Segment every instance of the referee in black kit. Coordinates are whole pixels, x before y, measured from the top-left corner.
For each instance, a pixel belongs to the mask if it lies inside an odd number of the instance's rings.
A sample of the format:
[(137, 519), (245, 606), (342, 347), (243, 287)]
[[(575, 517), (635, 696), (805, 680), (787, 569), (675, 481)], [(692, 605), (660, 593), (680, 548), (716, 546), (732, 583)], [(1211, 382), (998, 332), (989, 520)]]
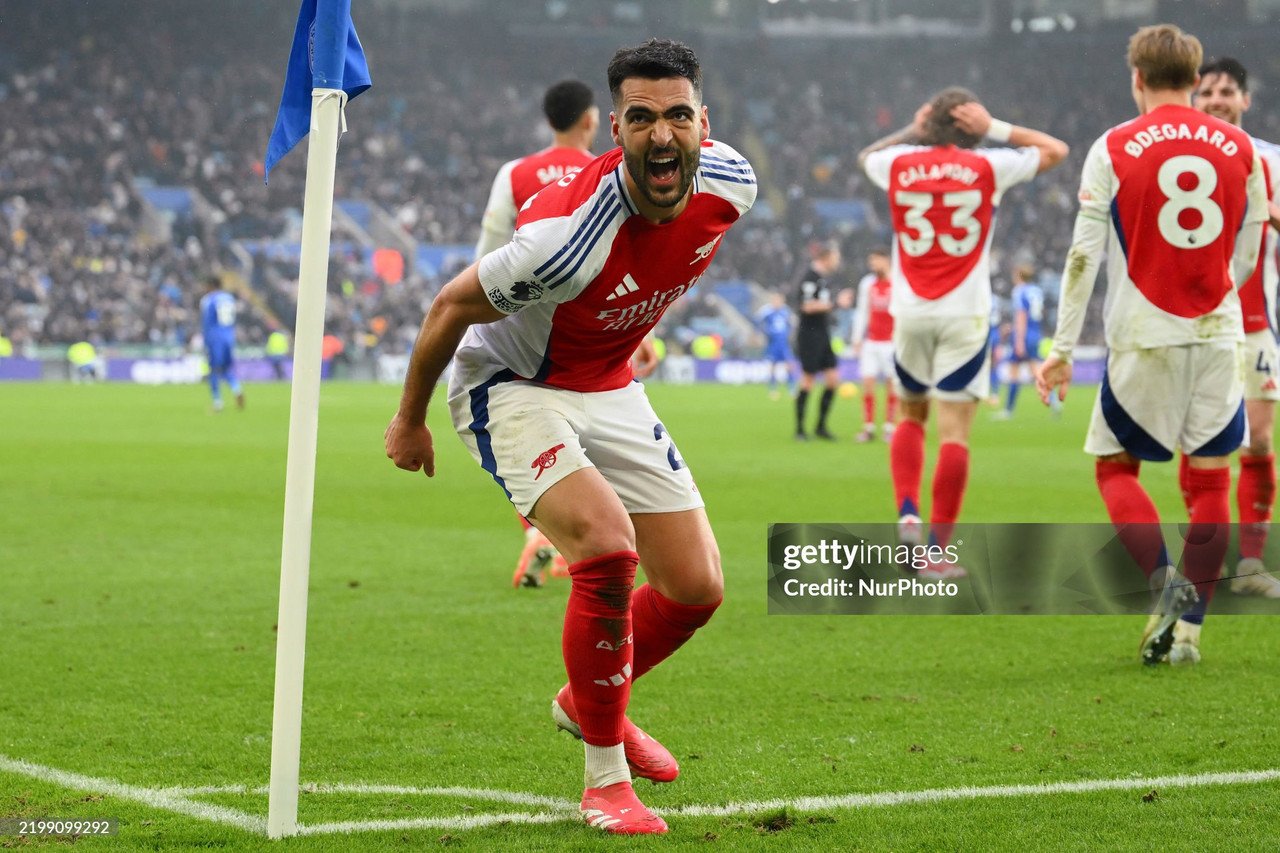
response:
[(831, 279), (840, 268), (842, 255), (836, 241), (812, 242), (809, 247), (811, 262), (800, 283), (795, 306), (799, 316), (796, 350), (800, 361), (802, 374), (796, 399), (796, 440), (807, 441), (809, 437), (805, 429), (805, 416), (809, 394), (817, 374), (824, 373), (824, 388), (820, 401), (818, 418), (814, 435), (820, 439), (836, 440), (827, 427), (827, 420), (837, 387), (836, 357), (831, 344), (831, 322), (834, 305)]

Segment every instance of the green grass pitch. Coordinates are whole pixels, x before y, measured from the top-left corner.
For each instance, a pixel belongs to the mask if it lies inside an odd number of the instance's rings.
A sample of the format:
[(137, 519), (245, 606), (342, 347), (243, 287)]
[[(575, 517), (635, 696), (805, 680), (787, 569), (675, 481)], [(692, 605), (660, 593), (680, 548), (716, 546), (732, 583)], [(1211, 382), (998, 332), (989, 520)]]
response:
[[(712, 624), (671, 661), (635, 685), (631, 716), (673, 750), (684, 772), (674, 785), (637, 787), (647, 804), (667, 811), (673, 832), (666, 839), (612, 840), (568, 820), (318, 835), (272, 842), (245, 830), (79, 787), (0, 769), (0, 816), (120, 817), (119, 835), (78, 840), (86, 849), (391, 850), (448, 847), (475, 850), (581, 850), (674, 847), (699, 850), (1168, 849), (1274, 850), (1280, 847), (1280, 781), (917, 800), (894, 805), (766, 807), (768, 800), (997, 786), (1077, 783), (1280, 769), (1280, 621), (1259, 616), (1209, 618), (1200, 667), (1143, 669), (1136, 661), (1139, 617), (767, 617), (765, 533), (769, 522), (889, 520), (893, 511), (885, 444), (853, 444), (861, 401), (836, 401), (837, 444), (793, 442), (790, 403), (769, 400), (761, 387), (657, 386), (650, 396), (699, 480), (723, 553), (728, 596)], [(288, 398), (285, 386), (250, 386), (248, 411), (210, 415), (204, 387), (12, 385), (0, 386), (0, 757), (141, 788), (215, 788), (190, 800), (265, 817), (268, 768)], [(431, 421), (439, 443), (436, 479), (396, 470), (382, 454), (382, 432), (399, 394), (391, 387), (333, 384), (323, 388), (314, 522), (301, 776), (304, 783), (403, 786), (390, 793), (305, 793), (299, 810), (303, 824), (548, 813), (548, 807), (492, 801), (479, 794), (421, 795), (408, 787), (494, 789), (576, 803), (581, 783), (581, 746), (553, 728), (546, 708), (564, 677), (558, 638), (568, 583), (515, 591), (508, 580), (522, 537), (501, 494), (454, 437), (439, 397)], [(1075, 389), (1061, 420), (1052, 420), (1028, 392), (1011, 423), (978, 416), (964, 519), (992, 521), (1106, 521), (1082, 444), (1092, 389)], [(1142, 477), (1170, 519), (1180, 511), (1171, 466), (1148, 466)], [(60, 846), (67, 840), (0, 837), (0, 847)], [(720, 816), (670, 813), (690, 806), (731, 806)]]

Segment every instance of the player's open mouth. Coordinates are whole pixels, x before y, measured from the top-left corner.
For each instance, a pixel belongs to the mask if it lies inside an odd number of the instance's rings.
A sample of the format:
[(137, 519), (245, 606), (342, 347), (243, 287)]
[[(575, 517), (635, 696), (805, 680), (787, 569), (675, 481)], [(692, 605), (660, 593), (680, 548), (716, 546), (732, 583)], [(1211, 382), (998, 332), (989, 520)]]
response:
[(680, 165), (678, 155), (673, 153), (659, 156), (653, 156), (648, 159), (646, 164), (648, 175), (653, 183), (661, 187), (674, 186), (679, 175)]

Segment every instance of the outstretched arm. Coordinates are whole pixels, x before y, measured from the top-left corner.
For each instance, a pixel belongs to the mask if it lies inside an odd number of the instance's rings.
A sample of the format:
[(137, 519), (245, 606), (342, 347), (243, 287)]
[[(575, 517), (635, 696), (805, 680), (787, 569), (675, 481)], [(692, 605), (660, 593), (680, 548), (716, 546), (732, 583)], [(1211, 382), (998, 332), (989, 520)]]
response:
[(506, 316), (491, 305), (481, 286), (476, 262), (440, 290), (426, 315), (414, 346), (398, 411), (389, 424), (384, 435), (386, 454), (400, 468), (412, 471), (422, 469), (427, 476), (434, 476), (434, 451), (431, 435), (426, 425), (428, 403), (437, 382), (456, 351), (466, 330), (472, 325), (494, 322)]

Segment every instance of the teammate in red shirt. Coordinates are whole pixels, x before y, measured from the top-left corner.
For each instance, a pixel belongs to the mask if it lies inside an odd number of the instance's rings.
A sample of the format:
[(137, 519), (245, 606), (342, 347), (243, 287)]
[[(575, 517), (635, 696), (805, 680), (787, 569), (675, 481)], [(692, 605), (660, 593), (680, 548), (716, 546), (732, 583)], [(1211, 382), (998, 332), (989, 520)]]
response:
[(867, 262), (870, 272), (859, 282), (851, 341), (853, 352), (858, 358), (863, 391), (864, 427), (857, 437), (857, 442), (864, 443), (874, 440), (876, 431), (876, 405), (875, 394), (877, 381), (884, 381), (886, 388), (886, 413), (883, 431), (885, 440), (889, 440), (893, 434), (897, 403), (894, 377), (893, 354), (893, 318), (890, 308), (891, 296), (890, 253), (883, 249), (875, 249), (868, 254)]
[[(591, 151), (599, 126), (599, 109), (594, 103), (594, 95), (590, 87), (578, 80), (564, 80), (553, 85), (544, 94), (542, 110), (553, 135), (552, 145), (537, 152), (505, 163), (496, 175), (482, 219), (481, 235), (476, 247), (476, 258), (481, 258), (509, 242), (513, 235), (518, 213), (529, 199), (546, 186), (582, 169), (595, 158)], [(549, 570), (553, 576), (567, 576), (567, 563), (545, 536), (522, 516), (517, 516), (525, 532), (525, 542), (512, 578), (515, 587), (537, 587), (542, 585)]]
[[(710, 619), (724, 592), (718, 549), (689, 469), (632, 374), (631, 358), (641, 340), (676, 299), (693, 288), (710, 263), (726, 230), (751, 207), (757, 190), (751, 165), (727, 145), (712, 141), (696, 55), (683, 44), (653, 39), (639, 47), (619, 50), (609, 65), (614, 149), (538, 194), (521, 212), (513, 241), (474, 264), (444, 287), (428, 312), (411, 357), (400, 408), (385, 431), (386, 453), (400, 468), (434, 474), (434, 453), (425, 413), (433, 388), (452, 357), (449, 404), (455, 428), (473, 455), (521, 512), (532, 520), (570, 561), (572, 580), (562, 644), (569, 680), (551, 704), (556, 723), (585, 740), (586, 784), (580, 811), (588, 824), (612, 833), (665, 833), (667, 825), (640, 802), (631, 787), (631, 773), (663, 783), (679, 771), (671, 754), (626, 718), (631, 682), (668, 657)], [(633, 590), (637, 564), (642, 558), (648, 583)]]
[[(1241, 359), (1245, 377), (1245, 407), (1249, 442), (1241, 448), (1237, 498), (1241, 555), (1229, 588), (1235, 593), (1280, 599), (1280, 580), (1266, 570), (1262, 558), (1275, 499), (1276, 475), (1273, 441), (1276, 401), (1280, 399), (1280, 353), (1276, 338), (1277, 230), (1280, 226), (1280, 147), (1255, 138), (1253, 142), (1261, 161), (1271, 204), (1269, 215), (1271, 228), (1265, 228), (1257, 266), (1239, 290), (1246, 337)], [(1246, 69), (1236, 60), (1225, 56), (1207, 63), (1200, 68), (1201, 79), (1194, 96), (1195, 107), (1238, 127), (1251, 102)], [(1180, 478), (1185, 496), (1189, 496), (1189, 457), (1181, 455)]]
[[(919, 508), (925, 437), (931, 397), (937, 402), (940, 448), (934, 475), (929, 537), (931, 544), (946, 546), (961, 508), (969, 467), (968, 437), (978, 403), (989, 395), (988, 328), (991, 301), (990, 256), (994, 214), (1006, 190), (1060, 163), (1067, 156), (1067, 144), (1045, 133), (995, 120), (970, 91), (951, 87), (918, 110), (912, 125), (880, 140), (860, 152), (859, 161), (874, 184), (887, 191), (893, 225), (891, 310), (894, 318), (894, 353), (902, 417), (892, 436), (890, 455), (901, 542), (915, 544), (923, 537)], [(964, 569), (941, 561), (921, 572), (932, 577), (960, 577)], [(984, 136), (1015, 148), (976, 148)]]
[[(1055, 392), (1064, 397), (1072, 375), (1071, 360), (1104, 248), (1109, 265), (1104, 323), (1109, 354), (1084, 450), (1097, 458), (1096, 479), (1109, 516), (1155, 594), (1154, 607), (1140, 641), (1140, 657), (1145, 664), (1198, 661), (1199, 626), (1179, 618), (1198, 602), (1212, 596), (1226, 550), (1230, 517), (1228, 459), (1244, 438), (1243, 378), (1237, 354), (1243, 339), (1241, 306), (1236, 286), (1255, 270), (1268, 201), (1261, 164), (1249, 137), (1238, 128), (1190, 107), (1203, 51), (1198, 39), (1169, 24), (1141, 28), (1129, 41), (1128, 60), (1139, 117), (1103, 133), (1086, 156), (1079, 196), (1081, 205), (1063, 276), (1057, 328), (1050, 355), (1037, 371), (1037, 384), (1043, 401)], [(1182, 560), (1185, 578), (1171, 564), (1160, 532), (1158, 512), (1138, 478), (1140, 461), (1168, 462), (1179, 445), (1191, 457), (1187, 481), (1191, 517)]]

